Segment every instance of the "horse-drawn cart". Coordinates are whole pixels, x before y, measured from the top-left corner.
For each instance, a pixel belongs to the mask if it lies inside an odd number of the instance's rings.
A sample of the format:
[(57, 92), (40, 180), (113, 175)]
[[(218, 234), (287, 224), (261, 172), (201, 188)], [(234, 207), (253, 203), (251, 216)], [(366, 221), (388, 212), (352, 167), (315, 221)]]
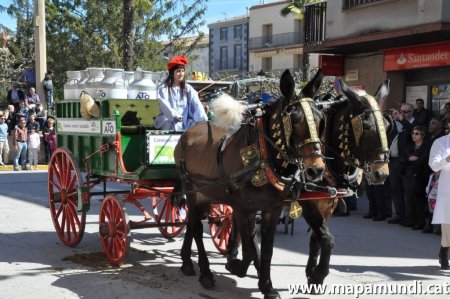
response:
[[(55, 229), (62, 242), (68, 246), (75, 246), (80, 242), (83, 236), (86, 223), (86, 214), (90, 208), (90, 204), (92, 196), (101, 196), (102, 202), (99, 214), (99, 233), (102, 246), (108, 259), (114, 264), (118, 264), (125, 258), (129, 245), (130, 230), (135, 229), (157, 227), (165, 237), (172, 238), (180, 234), (186, 225), (186, 213), (184, 205), (172, 201), (170, 195), (174, 188), (177, 177), (177, 172), (173, 156), (173, 150), (182, 132), (155, 130), (154, 120), (159, 111), (159, 103), (153, 100), (109, 99), (95, 99), (99, 112), (97, 117), (86, 117), (84, 102), (76, 100), (68, 100), (57, 103), (56, 108), (58, 146), (49, 162), (48, 181), (48, 195), (51, 214)], [(210, 224), (213, 242), (221, 252), (225, 254), (224, 240), (228, 238), (230, 222), (226, 216), (230, 211), (227, 207), (213, 205), (208, 219)], [(201, 97), (206, 96), (218, 88), (228, 88), (232, 82), (193, 82)], [(142, 212), (143, 219), (139, 221), (130, 220), (124, 204), (132, 204)], [(107, 187), (109, 182), (120, 183), (124, 190), (115, 190)], [(149, 199), (151, 205), (150, 210), (144, 206), (144, 199)]]

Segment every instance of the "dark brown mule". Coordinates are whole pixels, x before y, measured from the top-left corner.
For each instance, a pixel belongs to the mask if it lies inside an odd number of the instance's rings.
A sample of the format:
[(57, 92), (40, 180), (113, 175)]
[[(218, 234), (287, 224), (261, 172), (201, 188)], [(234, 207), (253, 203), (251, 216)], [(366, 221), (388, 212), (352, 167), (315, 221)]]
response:
[[(378, 89), (374, 98), (369, 95), (361, 96), (349, 88), (341, 81), (344, 97), (329, 101), (317, 102), (318, 106), (327, 105), (326, 114), (325, 143), (325, 155), (334, 159), (327, 159), (327, 172), (325, 185), (346, 189), (355, 187), (356, 174), (355, 170), (364, 169), (367, 181), (373, 184), (382, 184), (388, 175), (387, 145), (385, 128), (389, 126), (388, 120), (384, 118), (379, 110), (378, 103), (388, 95), (389, 89), (389, 82), (385, 81)], [(302, 207), (305, 220), (311, 228), (310, 249), (306, 272), (309, 284), (322, 284), (324, 279), (329, 274), (329, 263), (332, 249), (334, 245), (334, 238), (329, 230), (327, 221), (333, 212), (337, 199), (316, 199), (312, 200), (299, 201)], [(229, 243), (227, 258), (230, 261), (236, 258), (237, 254), (236, 231), (233, 227)], [(259, 265), (258, 258), (254, 265)]]
[[(331, 174), (337, 188), (348, 188), (353, 183), (348, 180), (352, 175), (351, 167), (359, 167), (363, 169), (368, 182), (372, 184), (382, 184), (389, 175), (388, 164), (388, 148), (386, 134), (386, 129), (389, 125), (388, 120), (383, 117), (378, 105), (379, 101), (389, 94), (389, 82), (385, 81), (378, 89), (374, 98), (368, 95), (362, 96), (349, 88), (341, 81), (342, 90), (345, 96), (341, 100), (332, 102), (327, 112), (326, 139), (326, 155), (335, 158), (327, 161), (327, 169)], [(332, 199), (322, 199), (318, 200), (308, 200), (300, 202), (305, 220), (311, 228), (310, 249), (308, 262), (306, 268), (306, 275), (308, 279), (308, 284), (322, 284), (329, 271), (329, 263), (332, 249), (334, 245), (334, 238), (329, 229), (327, 220), (332, 213), (335, 206)], [(319, 253), (321, 258), (318, 263)]]
[[(185, 132), (182, 136), (175, 150), (175, 160), (180, 169), (182, 188), (187, 196), (188, 213), (188, 224), (181, 252), (182, 262), (181, 270), (186, 275), (195, 275), (191, 257), (192, 240), (195, 239), (199, 254), (200, 282), (206, 288), (213, 288), (215, 281), (209, 267), (209, 263), (202, 239), (203, 227), (201, 220), (208, 213), (211, 203), (220, 203), (230, 205), (233, 209), (233, 216), (241, 238), (243, 251), (243, 260), (232, 260), (227, 266), (231, 273), (244, 278), (251, 262), (258, 258), (258, 249), (253, 240), (254, 215), (261, 210), (261, 263), (256, 265), (259, 270), (259, 290), (268, 298), (279, 298), (278, 292), (273, 289), (270, 274), (270, 269), (276, 226), (284, 201), (296, 195), (295, 190), (290, 190), (297, 178), (317, 181), (321, 179), (325, 167), (320, 148), (320, 141), (317, 137), (317, 129), (323, 120), (323, 114), (316, 107), (312, 100), (299, 99), (294, 92), (294, 80), (287, 70), (280, 79), (280, 87), (283, 97), (264, 109), (262, 116), (253, 116), (239, 128), (227, 142), (227, 146), (222, 146), (222, 138), (227, 132), (210, 123), (199, 124)], [(271, 182), (257, 181), (262, 170), (251, 168), (253, 161), (243, 164), (243, 152), (257, 144), (261, 157), (256, 160), (258, 167), (263, 163), (263, 171)], [(315, 77), (302, 91), (303, 96), (312, 98), (318, 89), (322, 80), (322, 75)]]

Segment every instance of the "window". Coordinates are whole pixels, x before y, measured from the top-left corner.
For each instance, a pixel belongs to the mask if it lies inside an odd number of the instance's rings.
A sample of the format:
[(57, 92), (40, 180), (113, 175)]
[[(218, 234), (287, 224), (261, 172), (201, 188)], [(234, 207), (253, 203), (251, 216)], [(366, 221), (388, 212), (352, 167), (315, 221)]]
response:
[(229, 67), (227, 67), (228, 49), (227, 47), (221, 47), (220, 50), (220, 69), (226, 69)]
[(242, 59), (243, 61), (242, 52), (242, 45), (235, 45), (234, 48), (234, 68), (237, 69), (241, 70), (242, 68)]
[(241, 40), (242, 38), (242, 25), (235, 25), (234, 28), (234, 39), (236, 39)]
[(372, 3), (381, 1), (383, 0), (343, 0), (343, 10), (345, 10), (353, 8), (358, 6), (362, 6), (363, 5)]
[(227, 29), (229, 28), (224, 27), (222, 28), (220, 28), (220, 40), (223, 41), (227, 41), (228, 39), (228, 31)]

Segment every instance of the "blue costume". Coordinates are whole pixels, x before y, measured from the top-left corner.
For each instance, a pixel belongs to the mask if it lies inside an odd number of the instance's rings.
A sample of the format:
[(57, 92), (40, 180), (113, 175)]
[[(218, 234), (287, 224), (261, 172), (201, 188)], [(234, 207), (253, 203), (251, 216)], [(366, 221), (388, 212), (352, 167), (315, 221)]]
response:
[(199, 99), (198, 94), (188, 83), (182, 93), (184, 97), (181, 97), (181, 88), (177, 86), (170, 87), (170, 93), (168, 86), (163, 83), (158, 88), (157, 93), (157, 97), (160, 104), (160, 113), (157, 117), (155, 126), (159, 129), (168, 130), (183, 131), (188, 129), (198, 122), (206, 122), (208, 118), (202, 104)]

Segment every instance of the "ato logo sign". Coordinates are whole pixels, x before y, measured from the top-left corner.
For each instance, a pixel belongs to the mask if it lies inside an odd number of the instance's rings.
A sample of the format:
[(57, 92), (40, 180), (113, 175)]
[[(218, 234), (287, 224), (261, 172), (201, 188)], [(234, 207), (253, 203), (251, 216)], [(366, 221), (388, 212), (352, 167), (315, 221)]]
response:
[(116, 133), (116, 125), (115, 121), (103, 121), (102, 124), (102, 134), (107, 135), (115, 135)]

